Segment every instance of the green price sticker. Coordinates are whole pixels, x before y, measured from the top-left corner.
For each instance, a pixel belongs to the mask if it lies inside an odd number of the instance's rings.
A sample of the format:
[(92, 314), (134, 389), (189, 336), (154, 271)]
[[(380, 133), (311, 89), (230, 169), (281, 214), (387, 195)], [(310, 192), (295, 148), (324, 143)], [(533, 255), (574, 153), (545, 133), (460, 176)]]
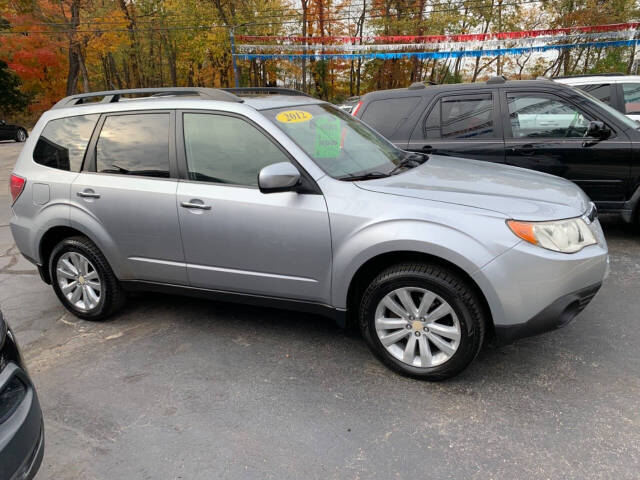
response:
[(314, 156), (321, 158), (336, 158), (340, 155), (341, 133), (341, 123), (339, 118), (323, 117), (316, 118), (315, 131), (315, 152)]

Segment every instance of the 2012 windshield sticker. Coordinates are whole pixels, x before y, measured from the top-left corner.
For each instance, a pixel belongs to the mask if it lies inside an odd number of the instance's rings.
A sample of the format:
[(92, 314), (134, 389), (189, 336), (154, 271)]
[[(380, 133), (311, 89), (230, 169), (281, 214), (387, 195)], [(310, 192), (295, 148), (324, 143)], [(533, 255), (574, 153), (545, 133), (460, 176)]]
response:
[(276, 116), (276, 120), (281, 123), (297, 123), (306, 122), (310, 121), (313, 117), (311, 113), (301, 110), (290, 110), (288, 111), (281, 112)]

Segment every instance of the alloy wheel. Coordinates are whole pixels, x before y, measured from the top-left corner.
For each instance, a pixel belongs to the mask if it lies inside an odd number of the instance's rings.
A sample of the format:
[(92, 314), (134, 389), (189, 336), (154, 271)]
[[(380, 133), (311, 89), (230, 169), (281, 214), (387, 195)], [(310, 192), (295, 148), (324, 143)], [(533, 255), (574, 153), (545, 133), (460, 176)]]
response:
[(424, 368), (440, 365), (449, 360), (456, 352), (460, 344), (461, 334), (460, 322), (451, 305), (434, 292), (422, 288), (412, 287), (403, 287), (394, 290), (383, 297), (377, 306), (375, 313), (375, 329), (381, 343), (392, 356), (410, 366)]
[(82, 311), (88, 311), (98, 307), (102, 293), (102, 287), (99, 275), (93, 264), (83, 255), (77, 252), (66, 252), (58, 259), (56, 267), (56, 275), (59, 287), (62, 293), (69, 302), (76, 308)]
[(18, 142), (24, 142), (26, 139), (26, 135), (24, 131), (22, 130), (18, 130), (17, 134), (18, 140)]

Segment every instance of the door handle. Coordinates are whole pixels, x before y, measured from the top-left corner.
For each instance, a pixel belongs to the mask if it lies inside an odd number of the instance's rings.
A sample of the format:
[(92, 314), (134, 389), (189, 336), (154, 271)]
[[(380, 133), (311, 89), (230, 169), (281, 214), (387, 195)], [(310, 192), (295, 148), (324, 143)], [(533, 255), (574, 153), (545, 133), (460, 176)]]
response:
[(421, 151), (428, 154), (433, 152), (433, 147), (430, 145), (426, 145), (422, 147)]
[(516, 146), (511, 147), (512, 152), (523, 155), (531, 155), (535, 153), (536, 149), (533, 144), (532, 145), (526, 144), (528, 145)]
[(206, 205), (202, 203), (196, 203), (183, 201), (181, 204), (182, 207), (191, 209), (210, 210), (211, 206), (210, 205)]
[(100, 194), (93, 192), (95, 191), (89, 190), (84, 190), (86, 191), (81, 191), (77, 192), (77, 196), (79, 197), (86, 198), (92, 198), (96, 199), (100, 198)]

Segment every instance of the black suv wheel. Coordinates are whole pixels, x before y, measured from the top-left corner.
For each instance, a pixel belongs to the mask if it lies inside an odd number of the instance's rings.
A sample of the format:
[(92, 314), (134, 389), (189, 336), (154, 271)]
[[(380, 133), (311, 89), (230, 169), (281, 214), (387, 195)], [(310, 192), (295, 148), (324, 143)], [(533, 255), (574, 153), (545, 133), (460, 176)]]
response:
[(124, 303), (124, 295), (114, 274), (100, 250), (87, 238), (78, 236), (68, 238), (62, 241), (54, 248), (49, 261), (49, 269), (54, 290), (57, 295), (66, 308), (79, 318), (90, 320), (103, 320), (116, 311)]
[(386, 269), (373, 280), (362, 297), (359, 313), (362, 334), (375, 355), (389, 367), (407, 376), (431, 380), (440, 380), (454, 376), (465, 368), (475, 357), (481, 348), (485, 333), (485, 320), (480, 301), (472, 288), (455, 274), (441, 265), (419, 264), (399, 264)]

